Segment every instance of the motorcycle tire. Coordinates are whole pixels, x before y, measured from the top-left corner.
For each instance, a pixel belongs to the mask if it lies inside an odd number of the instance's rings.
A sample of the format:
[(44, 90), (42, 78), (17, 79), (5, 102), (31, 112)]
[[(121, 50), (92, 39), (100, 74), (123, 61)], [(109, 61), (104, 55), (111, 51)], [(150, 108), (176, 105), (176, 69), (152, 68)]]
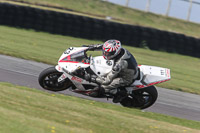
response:
[(143, 89), (141, 89), (134, 91), (133, 90), (133, 94), (123, 99), (120, 103), (122, 106), (132, 108), (144, 109), (149, 107), (153, 105), (157, 99), (158, 95), (158, 94), (157, 90), (155, 86), (150, 86)]
[(71, 81), (68, 79), (64, 79), (66, 80), (60, 83), (59, 84), (58, 79), (63, 73), (56, 70), (55, 67), (51, 67), (49, 68), (48, 68), (42, 71), (39, 76), (38, 80), (41, 87), (47, 90), (54, 91), (62, 91), (67, 89), (73, 85)]

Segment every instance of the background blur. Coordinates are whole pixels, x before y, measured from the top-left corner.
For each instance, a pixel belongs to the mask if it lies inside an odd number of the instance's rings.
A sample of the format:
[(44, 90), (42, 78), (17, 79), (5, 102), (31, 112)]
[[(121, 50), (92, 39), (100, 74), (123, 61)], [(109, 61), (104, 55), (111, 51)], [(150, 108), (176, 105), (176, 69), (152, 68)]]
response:
[(200, 10), (200, 0), (103, 0), (109, 2), (114, 3), (132, 8), (141, 10), (154, 13), (168, 16), (173, 17), (180, 19), (186, 20), (197, 23), (200, 23), (200, 14), (199, 16)]

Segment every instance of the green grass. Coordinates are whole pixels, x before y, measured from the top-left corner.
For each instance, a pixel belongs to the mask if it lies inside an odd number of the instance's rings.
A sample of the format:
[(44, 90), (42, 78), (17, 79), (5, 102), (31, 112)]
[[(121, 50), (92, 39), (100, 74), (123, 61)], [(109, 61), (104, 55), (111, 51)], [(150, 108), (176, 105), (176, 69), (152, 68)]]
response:
[[(21, 58), (33, 60), (50, 64), (57, 64), (57, 61), (64, 50), (71, 46), (81, 46), (84, 44), (89, 44), (104, 43), (102, 42), (93, 40), (89, 40), (77, 38), (66, 36), (49, 34), (49, 33), (38, 32), (31, 30), (18, 29), (4, 26), (0, 26), (0, 53), (3, 54), (19, 57)], [(199, 58), (197, 58), (175, 54), (173, 54), (162, 52), (154, 51), (146, 49), (132, 47), (128, 46), (123, 46), (126, 48), (135, 56), (139, 64), (151, 65), (169, 68), (171, 69), (171, 73), (172, 79), (168, 82), (160, 84), (159, 86), (172, 89), (184, 91), (193, 93), (200, 94), (200, 89), (199, 85), (200, 73), (199, 69), (200, 67), (200, 62)]]
[[(38, 3), (46, 5), (51, 5), (59, 7), (63, 7), (68, 9), (72, 9), (75, 13), (80, 13), (94, 17), (103, 18), (104, 20), (106, 16), (111, 16), (113, 19), (113, 21), (118, 21), (118, 22), (131, 24), (144, 26), (149, 27), (153, 27), (157, 29), (165, 30), (175, 32), (182, 33), (187, 35), (196, 37), (200, 38), (200, 24), (198, 24), (177, 19), (160, 15), (157, 15), (152, 13), (148, 13), (141, 11), (117, 5), (111, 3), (103, 2), (100, 0), (22, 0), (34, 4)], [(59, 11), (63, 11), (61, 10), (56, 10)]]
[(0, 89), (1, 87), (0, 96), (0, 132), (3, 133), (51, 133), (93, 133), (131, 133), (135, 132), (140, 133), (181, 133), (185, 132), (192, 133), (198, 133), (200, 130), (200, 122), (191, 121), (164, 115), (148, 112), (143, 112), (139, 110), (126, 108), (116, 105), (77, 98), (60, 94), (53, 94), (34, 89), (24, 87), (16, 86), (6, 83), (0, 82)]

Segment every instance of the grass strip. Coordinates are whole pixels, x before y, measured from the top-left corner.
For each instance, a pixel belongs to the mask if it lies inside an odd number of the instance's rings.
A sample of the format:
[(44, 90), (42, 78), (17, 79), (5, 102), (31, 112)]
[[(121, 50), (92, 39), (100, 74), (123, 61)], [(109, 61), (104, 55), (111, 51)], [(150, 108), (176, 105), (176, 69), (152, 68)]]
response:
[(18, 86), (13, 85), (8, 83), (4, 83), (0, 82), (0, 89), (1, 87), (0, 96), (0, 126), (1, 132), (17, 133), (26, 132), (38, 132), (42, 133), (51, 132), (57, 132), (61, 133), (68, 132), (96, 133), (109, 132), (117, 132), (126, 133), (130, 132), (149, 133), (166, 133), (170, 132), (175, 133), (180, 133), (187, 132), (198, 133), (200, 130), (200, 123), (195, 121), (187, 120), (159, 114), (147, 112), (143, 112), (139, 110), (126, 108), (116, 105), (77, 98), (60, 94), (55, 94), (49, 93), (34, 89)]

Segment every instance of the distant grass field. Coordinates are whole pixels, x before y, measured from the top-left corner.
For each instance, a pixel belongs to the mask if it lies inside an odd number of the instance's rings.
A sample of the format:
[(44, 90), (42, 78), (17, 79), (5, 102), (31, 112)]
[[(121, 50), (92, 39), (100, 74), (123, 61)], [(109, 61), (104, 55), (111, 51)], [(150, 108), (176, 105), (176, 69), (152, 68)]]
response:
[[(185, 34), (191, 36), (192, 36), (200, 38), (200, 24), (198, 24), (177, 19), (160, 15), (157, 15), (152, 13), (148, 13), (141, 11), (121, 6), (106, 2), (104, 2), (101, 0), (19, 0), (35, 4), (40, 4), (54, 6), (61, 7), (73, 10), (76, 13), (80, 13), (94, 17), (100, 17), (105, 19), (106, 16), (111, 16), (113, 19), (113, 21), (118, 21), (118, 22), (131, 24), (144, 26), (149, 27), (153, 27), (158, 29), (176, 32)], [(0, 0), (2, 1), (7, 1), (5, 2), (12, 1), (12, 0)], [(58, 10), (56, 11), (60, 11), (62, 10)]]
[[(57, 64), (57, 61), (64, 50), (71, 46), (81, 46), (84, 44), (89, 44), (104, 43), (102, 42), (93, 40), (89, 40), (71, 37), (67, 36), (57, 35), (47, 33), (32, 31), (34, 30), (28, 30), (13, 28), (5, 26), (0, 26), (0, 53), (3, 54), (14, 56), (26, 59), (33, 60), (50, 64)], [(188, 92), (193, 93), (200, 94), (200, 81), (199, 83), (200, 75), (200, 70), (199, 72), (200, 64), (200, 59), (192, 57), (179, 55), (177, 54), (173, 54), (162, 52), (154, 51), (146, 49), (132, 47), (128, 46), (123, 46), (126, 48), (133, 54), (138, 62), (138, 64), (142, 64), (170, 68), (171, 72), (172, 80), (161, 84), (157, 86)]]
[(53, 94), (39, 90), (22, 87), (0, 82), (0, 89), (1, 87), (0, 96), (0, 132), (3, 133), (136, 133), (200, 133), (200, 122), (191, 121), (164, 115), (148, 112), (143, 112), (139, 110), (126, 108), (116, 105), (77, 98), (60, 94)]

